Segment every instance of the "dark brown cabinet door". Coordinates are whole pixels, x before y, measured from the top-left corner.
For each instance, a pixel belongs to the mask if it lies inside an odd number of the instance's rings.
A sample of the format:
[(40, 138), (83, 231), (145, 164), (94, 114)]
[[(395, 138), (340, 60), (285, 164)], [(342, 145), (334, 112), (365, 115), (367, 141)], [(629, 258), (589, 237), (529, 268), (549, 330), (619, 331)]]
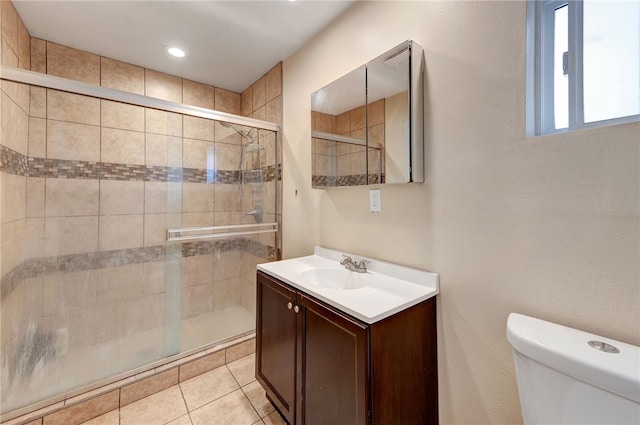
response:
[(297, 337), (301, 340), (302, 380), (302, 398), (299, 402), (298, 423), (308, 425), (364, 425), (369, 423), (368, 386), (369, 373), (367, 349), (367, 327), (303, 295), (300, 295), (302, 309), (299, 314), (300, 328)]
[(296, 293), (291, 290), (262, 274), (258, 272), (257, 279), (257, 308), (256, 341), (259, 348), (256, 352), (256, 377), (266, 391), (268, 397), (279, 409), (289, 423), (293, 424), (295, 416), (296, 374), (295, 364), (296, 352), (296, 315), (293, 309)]

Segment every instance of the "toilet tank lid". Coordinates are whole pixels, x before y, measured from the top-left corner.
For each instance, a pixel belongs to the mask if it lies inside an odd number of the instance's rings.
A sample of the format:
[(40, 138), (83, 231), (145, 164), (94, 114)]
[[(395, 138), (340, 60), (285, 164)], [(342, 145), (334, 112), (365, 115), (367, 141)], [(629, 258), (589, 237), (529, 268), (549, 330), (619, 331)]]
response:
[[(507, 321), (507, 338), (514, 350), (531, 359), (572, 377), (634, 401), (640, 404), (640, 347), (531, 317), (511, 312)], [(593, 340), (605, 342), (618, 348), (620, 353), (607, 353), (591, 347), (588, 342)]]

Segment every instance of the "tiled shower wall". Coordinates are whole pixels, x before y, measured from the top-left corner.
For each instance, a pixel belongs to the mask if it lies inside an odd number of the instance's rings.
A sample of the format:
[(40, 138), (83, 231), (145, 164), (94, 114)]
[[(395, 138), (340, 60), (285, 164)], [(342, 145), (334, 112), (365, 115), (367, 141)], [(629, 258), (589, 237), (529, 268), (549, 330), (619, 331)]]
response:
[[(24, 318), (19, 327), (32, 320), (49, 331), (34, 330), (38, 338), (59, 344), (66, 337), (55, 333), (67, 316), (73, 316), (75, 325), (67, 326), (65, 350), (84, 347), (162, 326), (167, 306), (165, 273), (178, 273), (181, 280), (180, 317), (184, 320), (237, 303), (253, 312), (256, 298), (253, 285), (255, 265), (279, 254), (259, 248), (276, 246), (273, 235), (256, 236), (249, 240), (183, 244), (179, 254), (166, 249), (165, 230), (171, 226), (204, 226), (255, 222), (243, 213), (248, 209), (244, 192), (238, 199), (237, 173), (242, 140), (234, 131), (208, 120), (3, 81), (1, 107), (2, 170), (0, 176), (2, 254), (0, 260), (3, 283), (2, 307), (5, 318), (37, 310), (34, 317)], [(2, 64), (177, 102), (245, 115), (281, 123), (282, 100), (280, 63), (248, 89), (242, 95), (30, 37), (10, 1), (0, 2)], [(272, 172), (264, 185), (265, 222), (276, 221), (276, 207), (274, 197), (275, 133), (262, 131), (259, 140), (263, 146), (258, 163)], [(7, 339), (20, 332), (9, 320), (3, 322), (2, 347), (16, 343)], [(140, 353), (139, 364), (155, 359), (150, 351)], [(211, 166), (222, 172), (212, 181)], [(122, 370), (122, 365), (112, 364), (113, 372)], [(180, 169), (180, 179), (170, 177)]]

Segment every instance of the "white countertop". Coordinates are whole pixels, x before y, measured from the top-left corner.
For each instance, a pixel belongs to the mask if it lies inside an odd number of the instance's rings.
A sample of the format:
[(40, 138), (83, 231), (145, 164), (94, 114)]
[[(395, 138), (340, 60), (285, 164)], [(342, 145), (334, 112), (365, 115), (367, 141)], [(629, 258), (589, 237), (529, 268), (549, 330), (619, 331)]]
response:
[[(316, 246), (313, 255), (257, 265), (258, 269), (366, 323), (372, 324), (437, 295), (439, 291), (438, 274), (368, 258), (367, 273), (358, 273), (346, 270), (339, 264), (343, 254), (350, 255), (355, 261), (364, 258), (355, 254), (345, 253)], [(307, 278), (310, 271), (320, 276), (325, 272), (349, 282), (348, 286), (356, 289), (344, 289), (328, 285), (319, 285)]]

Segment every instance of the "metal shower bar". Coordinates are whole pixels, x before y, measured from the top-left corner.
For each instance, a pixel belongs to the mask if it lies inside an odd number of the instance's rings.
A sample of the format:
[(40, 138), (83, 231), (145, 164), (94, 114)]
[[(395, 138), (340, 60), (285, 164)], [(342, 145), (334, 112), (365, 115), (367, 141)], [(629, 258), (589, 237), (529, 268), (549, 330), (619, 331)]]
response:
[(146, 96), (122, 91), (58, 77), (20, 69), (0, 64), (0, 78), (6, 80), (74, 93), (109, 100), (193, 116), (245, 126), (274, 131), (279, 131), (280, 127), (278, 124), (200, 107), (176, 103)]
[[(271, 223), (250, 224), (240, 225), (231, 225), (200, 227), (176, 228), (167, 229), (167, 241), (171, 242), (176, 241), (187, 241), (209, 239), (248, 235), (256, 234), (273, 233), (277, 232), (278, 225), (275, 221)], [(259, 229), (264, 227), (272, 227), (268, 229)], [(187, 235), (191, 233), (199, 233), (194, 235)], [(252, 230), (240, 230), (242, 229), (254, 229)], [(209, 232), (202, 235), (201, 232)]]

